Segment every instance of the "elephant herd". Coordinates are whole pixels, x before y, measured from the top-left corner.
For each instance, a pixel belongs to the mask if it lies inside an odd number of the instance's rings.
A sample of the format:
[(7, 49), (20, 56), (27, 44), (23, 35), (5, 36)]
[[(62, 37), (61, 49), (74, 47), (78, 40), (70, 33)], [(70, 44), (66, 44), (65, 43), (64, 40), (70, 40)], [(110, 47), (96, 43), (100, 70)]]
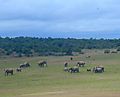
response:
[[(80, 72), (80, 67), (84, 67), (85, 66), (85, 62), (84, 61), (81, 61), (77, 62), (77, 64), (73, 67), (69, 67), (67, 61), (64, 65), (64, 71), (72, 73), (76, 73)], [(96, 66), (91, 69), (87, 69), (88, 72), (91, 71), (95, 73), (103, 73), (104, 71), (104, 67), (102, 66)]]
[[(4, 68), (5, 76), (12, 75), (14, 74), (15, 68), (6, 68), (5, 70)], [(23, 70), (20, 68), (16, 68), (16, 72), (21, 72)]]
[[(76, 73), (80, 72), (80, 67), (84, 67), (86, 63), (83, 61), (78, 61), (80, 62), (76, 62), (78, 63), (72, 67), (69, 67), (67, 61), (64, 65), (64, 71), (72, 73)], [(14, 74), (14, 71), (18, 72), (22, 72), (22, 69), (31, 67), (31, 64), (27, 62), (26, 62), (22, 64), (20, 64), (18, 68), (13, 68), (15, 69), (11, 68), (8, 68), (4, 69), (5, 76), (12, 75)], [(95, 73), (103, 73), (104, 71), (104, 67), (102, 66), (95, 66), (97, 67), (93, 67), (92, 69), (87, 69), (88, 72), (91, 71)], [(40, 61), (37, 63), (39, 67), (44, 68), (42, 67), (47, 67), (48, 66), (47, 61)]]
[(84, 67), (85, 63), (84, 61), (81, 61), (77, 62), (77, 63), (74, 67), (70, 67), (69, 69), (67, 61), (64, 65), (64, 71), (67, 71), (71, 73), (76, 73), (80, 71), (79, 68), (80, 67)]
[[(22, 68), (23, 69), (31, 67), (31, 64), (27, 62), (26, 62), (22, 64), (19, 64), (21, 65), (17, 68), (5, 68), (4, 70), (5, 76), (12, 75), (13, 75), (15, 71), (18, 72), (22, 72)], [(47, 62), (45, 61), (41, 61), (43, 62), (39, 62), (37, 63), (39, 67), (47, 67)]]

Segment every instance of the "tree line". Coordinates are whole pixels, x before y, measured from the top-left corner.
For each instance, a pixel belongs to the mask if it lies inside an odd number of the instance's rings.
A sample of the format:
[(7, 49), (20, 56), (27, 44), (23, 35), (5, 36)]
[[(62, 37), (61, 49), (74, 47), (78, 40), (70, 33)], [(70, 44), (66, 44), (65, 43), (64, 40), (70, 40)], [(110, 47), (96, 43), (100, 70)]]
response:
[(88, 39), (82, 39), (66, 38), (43, 38), (27, 37), (18, 37), (12, 38), (8, 37), (4, 38), (0, 37), (0, 56), (5, 55), (12, 55), (21, 57), (24, 56), (32, 56), (37, 55), (41, 56), (46, 55), (72, 55), (72, 52), (81, 52), (82, 49), (111, 49), (115, 48), (120, 49), (120, 39)]

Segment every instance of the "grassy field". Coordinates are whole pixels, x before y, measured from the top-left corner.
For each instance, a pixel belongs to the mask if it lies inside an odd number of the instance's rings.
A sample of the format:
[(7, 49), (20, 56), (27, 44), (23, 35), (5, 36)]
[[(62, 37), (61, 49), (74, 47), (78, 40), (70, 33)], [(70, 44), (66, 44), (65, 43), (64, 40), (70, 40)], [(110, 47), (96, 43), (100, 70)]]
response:
[[(54, 56), (42, 57), (22, 58), (0, 58), (0, 97), (120, 97), (120, 54), (104, 54), (100, 52), (90, 52), (84, 55), (74, 56), (72, 61), (70, 60), (70, 56)], [(13, 76), (4, 76), (4, 74), (3, 69), (6, 68), (10, 67), (14, 68), (19, 67), (19, 63), (23, 63), (26, 61), (30, 62), (32, 66), (29, 68), (24, 69), (21, 73), (16, 72), (15, 71)], [(71, 67), (77, 63), (78, 61), (82, 60), (86, 62), (86, 63), (85, 67), (80, 68), (80, 73), (76, 73), (72, 74), (67, 72), (63, 72), (64, 62), (68, 62)], [(96, 74), (92, 72), (87, 72), (86, 69), (92, 67), (96, 66), (98, 65), (102, 65), (106, 68), (104, 73), (98, 73)], [(42, 68), (38, 67), (37, 62), (41, 60), (45, 60), (49, 63), (47, 68)], [(86, 58), (87, 55), (91, 55), (91, 58)]]

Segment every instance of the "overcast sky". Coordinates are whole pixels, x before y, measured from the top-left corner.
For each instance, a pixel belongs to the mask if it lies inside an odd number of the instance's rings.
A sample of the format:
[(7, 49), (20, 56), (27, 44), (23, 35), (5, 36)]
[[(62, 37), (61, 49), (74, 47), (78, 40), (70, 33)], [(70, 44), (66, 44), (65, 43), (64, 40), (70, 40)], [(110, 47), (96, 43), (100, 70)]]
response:
[(61, 37), (68, 38), (66, 37), (81, 38), (91, 38), (89, 37), (98, 38), (120, 38), (120, 0), (0, 0), (0, 36), (4, 36), (2, 37), (8, 36), (12, 37), (19, 36), (23, 36), (44, 37)]

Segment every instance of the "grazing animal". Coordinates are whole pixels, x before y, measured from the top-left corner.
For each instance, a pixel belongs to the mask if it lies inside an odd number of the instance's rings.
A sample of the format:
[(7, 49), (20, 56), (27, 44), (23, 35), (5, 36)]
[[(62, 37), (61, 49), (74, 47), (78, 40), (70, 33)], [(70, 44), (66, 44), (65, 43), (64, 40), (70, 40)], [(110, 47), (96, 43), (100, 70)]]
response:
[(5, 76), (8, 76), (9, 74), (13, 75), (13, 69), (9, 68), (8, 69), (4, 69), (5, 73)]
[(64, 67), (68, 67), (68, 63), (66, 62), (64, 65)]
[(25, 63), (26, 67), (30, 67), (30, 65), (27, 61), (27, 63)]
[(45, 61), (41, 61), (43, 62), (38, 62), (38, 66), (41, 67), (47, 67), (47, 62)]
[(76, 64), (80, 67), (84, 67), (85, 63), (84, 61), (80, 61)]
[(75, 73), (79, 72), (79, 68), (69, 68), (68, 72), (73, 73)]
[(64, 65), (64, 71), (68, 71), (68, 64), (67, 61)]
[(98, 73), (103, 73), (104, 71), (104, 67), (102, 66), (97, 66), (99, 67), (94, 67), (93, 70), (93, 72)]
[(87, 69), (88, 72), (92, 70), (91, 69)]
[(27, 62), (23, 63), (25, 64), (20, 64), (20, 68), (23, 68), (30, 67), (30, 64)]
[(27, 66), (24, 64), (20, 64), (20, 68), (25, 68)]
[(74, 68), (70, 68), (69, 67), (68, 72), (73, 73), (78, 73), (79, 71), (79, 67), (77, 66), (72, 67)]
[(16, 68), (17, 73), (18, 72), (21, 72), (23, 70), (20, 68)]

